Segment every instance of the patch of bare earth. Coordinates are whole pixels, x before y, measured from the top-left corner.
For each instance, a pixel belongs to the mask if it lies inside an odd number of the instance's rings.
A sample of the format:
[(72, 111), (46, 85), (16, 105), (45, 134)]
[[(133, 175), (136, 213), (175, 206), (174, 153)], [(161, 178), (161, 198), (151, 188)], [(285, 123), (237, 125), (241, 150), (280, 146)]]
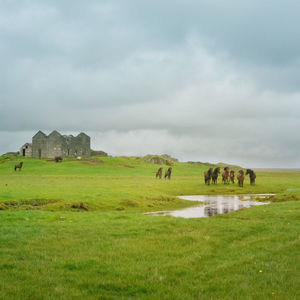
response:
[(118, 166), (128, 168), (134, 168), (136, 167), (124, 164), (118, 164)]
[(81, 160), (81, 164), (89, 166), (96, 165), (102, 165), (105, 163), (101, 160), (89, 159), (90, 160), (82, 161)]

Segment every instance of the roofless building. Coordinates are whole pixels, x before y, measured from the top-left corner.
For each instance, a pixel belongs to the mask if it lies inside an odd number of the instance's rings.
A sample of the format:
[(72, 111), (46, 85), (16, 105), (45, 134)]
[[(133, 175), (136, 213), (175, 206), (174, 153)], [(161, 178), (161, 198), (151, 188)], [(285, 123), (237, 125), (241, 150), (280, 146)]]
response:
[(58, 156), (65, 157), (75, 157), (82, 156), (82, 157), (91, 155), (90, 144), (90, 137), (84, 133), (81, 133), (76, 136), (70, 135), (62, 135), (55, 130), (48, 135), (48, 136), (40, 130), (33, 136), (32, 140), (32, 144), (26, 143), (20, 150), (20, 155), (25, 156), (30, 156), (34, 158), (53, 158)]

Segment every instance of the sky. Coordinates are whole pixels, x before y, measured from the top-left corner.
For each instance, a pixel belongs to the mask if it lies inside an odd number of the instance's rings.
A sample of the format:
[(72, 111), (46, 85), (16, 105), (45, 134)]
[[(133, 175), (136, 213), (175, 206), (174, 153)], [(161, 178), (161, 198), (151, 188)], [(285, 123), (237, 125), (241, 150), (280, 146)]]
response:
[(159, 0), (61, 1), (0, 0), (0, 153), (17, 150), (40, 129), (47, 134), (56, 129), (63, 134), (77, 134), (83, 131), (90, 135), (92, 149), (105, 151), (112, 155), (139, 155), (167, 153), (183, 161), (224, 162), (249, 167), (300, 168), (300, 20), (299, 16), (300, 2), (295, 0), (242, 0)]

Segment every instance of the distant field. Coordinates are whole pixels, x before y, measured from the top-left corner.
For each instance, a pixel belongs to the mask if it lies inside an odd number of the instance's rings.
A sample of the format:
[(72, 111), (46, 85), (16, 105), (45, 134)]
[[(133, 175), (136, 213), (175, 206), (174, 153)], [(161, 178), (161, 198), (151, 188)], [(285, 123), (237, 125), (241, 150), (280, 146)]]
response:
[[(230, 194), (253, 193), (283, 193), (289, 188), (300, 188), (300, 171), (258, 172), (257, 184), (250, 187), (249, 180), (246, 176), (244, 188), (239, 188), (237, 184), (225, 186), (220, 181), (217, 186), (204, 186), (203, 174), (208, 167), (200, 164), (174, 163), (171, 181), (155, 179), (155, 171), (161, 166), (148, 163), (137, 157), (105, 157), (93, 158), (79, 161), (72, 159), (65, 160), (61, 163), (56, 163), (50, 160), (44, 160), (21, 158), (15, 160), (9, 160), (10, 158), (0, 160), (0, 208), (7, 209), (77, 210), (75, 209), (107, 211), (115, 210), (138, 211), (145, 211), (166, 208), (173, 208), (191, 205), (191, 203), (175, 198), (179, 195), (202, 194)], [(25, 162), (21, 172), (14, 170), (14, 165), (21, 159)]]
[[(219, 185), (204, 186), (203, 172), (209, 168), (203, 164), (174, 163), (171, 180), (155, 180), (155, 173), (159, 166), (144, 161), (136, 157), (96, 157), (79, 161), (70, 158), (58, 164), (52, 161), (1, 156), (0, 164), (0, 299), (225, 299), (299, 299), (299, 248), (300, 170), (257, 170), (257, 184), (251, 187), (247, 176), (244, 188), (233, 185), (224, 186), (219, 179)], [(193, 203), (176, 198), (177, 195), (214, 194), (245, 194), (249, 193), (276, 193), (272, 204), (240, 211), (207, 219), (186, 219), (167, 217), (144, 216), (142, 212), (175, 208), (193, 205)], [(14, 165), (21, 160), (25, 161), (21, 173), (13, 170)]]

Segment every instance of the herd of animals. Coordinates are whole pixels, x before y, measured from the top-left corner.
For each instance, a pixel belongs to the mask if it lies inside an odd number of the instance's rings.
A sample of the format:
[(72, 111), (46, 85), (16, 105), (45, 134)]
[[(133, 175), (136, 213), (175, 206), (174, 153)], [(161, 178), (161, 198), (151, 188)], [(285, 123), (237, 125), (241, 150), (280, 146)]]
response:
[[(220, 167), (214, 168), (216, 169), (211, 168), (207, 171), (204, 172), (204, 180), (206, 185), (215, 184), (217, 184), (217, 180), (220, 173)], [(250, 184), (253, 185), (255, 184), (256, 175), (254, 171), (250, 169), (246, 169), (246, 173), (244, 173), (244, 170), (239, 170), (237, 176), (236, 176), (238, 183), (239, 187), (243, 187), (244, 180), (246, 175), (249, 175), (250, 179)], [(225, 167), (223, 172), (222, 173), (222, 181), (224, 184), (235, 183), (235, 172), (232, 170), (229, 171), (229, 167)], [(171, 180), (172, 167), (170, 167), (165, 171), (164, 178), (167, 179)], [(157, 178), (161, 179), (163, 174), (163, 169), (161, 166), (156, 173), (156, 178)], [(23, 164), (23, 162), (19, 162), (21, 163), (15, 165), (14, 170), (16, 171), (18, 168), (20, 172), (21, 171)], [(61, 157), (55, 159), (56, 162), (62, 161)]]
[[(255, 184), (256, 175), (254, 171), (251, 169), (246, 169), (246, 173), (244, 173), (244, 170), (239, 170), (237, 176), (236, 175), (238, 182), (239, 187), (243, 187), (244, 180), (246, 175), (249, 175), (250, 179), (250, 184), (253, 185)], [(220, 167), (215, 168), (215, 169), (211, 168), (207, 171), (204, 174), (204, 176), (205, 184), (210, 185), (211, 181), (213, 185), (214, 184), (217, 184), (218, 175), (220, 174)], [(229, 167), (225, 167), (223, 172), (222, 173), (222, 181), (224, 184), (235, 183), (235, 173), (233, 170), (229, 171)]]
[[(214, 168), (216, 169), (210, 168), (208, 171), (204, 172), (204, 180), (206, 185), (215, 184), (217, 184), (217, 180), (220, 173), (220, 167)], [(251, 169), (246, 169), (246, 173), (245, 174), (244, 170), (239, 170), (239, 171), (236, 177), (238, 182), (239, 187), (243, 187), (244, 181), (246, 175), (249, 175), (250, 179), (250, 184), (253, 185), (255, 184), (256, 175), (254, 171)], [(231, 170), (229, 172), (229, 167), (225, 167), (223, 172), (222, 173), (222, 181), (224, 184), (235, 183), (235, 171)], [(163, 168), (160, 167), (156, 173), (156, 178), (162, 179)], [(170, 167), (165, 173), (164, 177), (166, 180), (166, 178), (170, 179), (171, 177), (172, 168)]]

